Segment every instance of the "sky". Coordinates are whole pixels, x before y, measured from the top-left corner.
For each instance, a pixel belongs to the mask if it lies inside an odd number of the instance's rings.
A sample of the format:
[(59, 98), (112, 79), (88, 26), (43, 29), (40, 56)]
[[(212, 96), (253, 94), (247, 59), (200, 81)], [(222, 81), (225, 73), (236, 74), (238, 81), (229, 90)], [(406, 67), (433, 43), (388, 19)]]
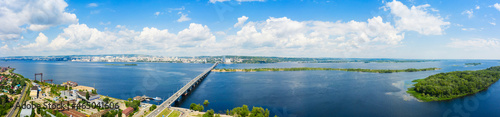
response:
[(238, 55), (261, 56), (298, 57), (364, 58), (396, 58), (419, 59), (500, 59), (500, 30), (495, 19), (500, 19), (500, 1), (462, 0), (403, 0), (399, 1), (385, 0), (240, 0), (171, 0), (151, 1), (65, 0), (0, 0), (0, 57), (11, 56), (87, 55), (108, 54), (141, 54), (165, 56), (197, 56)]

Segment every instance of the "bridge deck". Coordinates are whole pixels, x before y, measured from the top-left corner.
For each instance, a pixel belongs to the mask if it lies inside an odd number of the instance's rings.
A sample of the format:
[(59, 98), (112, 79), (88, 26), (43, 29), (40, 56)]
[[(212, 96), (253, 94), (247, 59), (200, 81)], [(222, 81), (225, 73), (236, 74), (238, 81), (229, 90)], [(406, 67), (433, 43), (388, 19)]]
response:
[(206, 77), (211, 71), (213, 69), (219, 64), (217, 63), (214, 64), (214, 65), (196, 77), (185, 85), (170, 97), (166, 100), (160, 105), (159, 105), (157, 109), (153, 110), (152, 112), (147, 115), (147, 117), (154, 117), (157, 115), (166, 108), (173, 104), (182, 94), (183, 94), (202, 78)]

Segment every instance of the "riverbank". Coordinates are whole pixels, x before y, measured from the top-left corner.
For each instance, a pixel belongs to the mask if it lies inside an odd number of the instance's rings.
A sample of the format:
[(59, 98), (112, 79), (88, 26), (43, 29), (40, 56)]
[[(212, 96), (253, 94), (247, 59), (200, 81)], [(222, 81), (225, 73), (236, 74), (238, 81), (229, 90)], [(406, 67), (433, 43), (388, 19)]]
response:
[(297, 68), (263, 68), (243, 69), (230, 69), (226, 68), (218, 69), (214, 69), (211, 71), (216, 72), (252, 72), (271, 71), (305, 71), (322, 70), (329, 71), (327, 70), (334, 71), (343, 71), (362, 72), (381, 73), (386, 73), (405, 72), (412, 72), (425, 71), (438, 70), (442, 68), (427, 68), (417, 69), (413, 68), (405, 69), (370, 69), (350, 68), (317, 68), (303, 67), (299, 67)]
[(441, 73), (430, 76), (424, 79), (418, 79), (411, 82), (418, 82), (412, 86), (415, 86), (408, 89), (407, 93), (422, 101), (427, 101), (425, 102), (434, 101), (444, 101), (462, 97), (475, 94), (481, 91), (488, 89), (489, 86), (496, 82), (500, 79), (500, 65), (495, 67), (491, 67), (483, 70), (471, 71), (456, 71), (445, 73)]

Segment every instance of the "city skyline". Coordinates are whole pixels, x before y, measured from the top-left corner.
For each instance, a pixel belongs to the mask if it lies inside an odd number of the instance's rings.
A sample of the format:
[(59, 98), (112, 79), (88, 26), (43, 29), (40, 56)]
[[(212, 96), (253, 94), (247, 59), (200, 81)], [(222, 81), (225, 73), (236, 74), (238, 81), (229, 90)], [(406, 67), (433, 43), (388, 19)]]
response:
[(500, 59), (500, 54), (491, 54), (500, 52), (499, 28), (495, 24), (500, 15), (500, 6), (499, 2), (483, 1), (417, 1), (413, 0), (391, 1), (291, 1), (247, 0), (154, 1), (131, 2), (111, 1), (65, 1), (61, 0), (47, 1), (2, 1), (0, 13), (0, 23), (7, 24), (0, 26), (0, 57), (13, 56), (27, 56), (109, 54), (140, 54), (164, 56), (242, 55), (255, 56), (308, 57), (353, 58), (400, 58), (423, 59)]

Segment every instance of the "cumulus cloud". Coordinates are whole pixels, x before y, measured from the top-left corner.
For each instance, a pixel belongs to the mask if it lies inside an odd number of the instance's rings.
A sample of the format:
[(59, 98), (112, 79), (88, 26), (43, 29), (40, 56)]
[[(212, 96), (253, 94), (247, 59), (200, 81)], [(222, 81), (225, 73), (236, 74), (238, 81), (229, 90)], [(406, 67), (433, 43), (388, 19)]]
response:
[[(58, 34), (54, 39), (50, 39), (41, 32), (36, 38), (35, 42), (17, 47), (10, 47), (6, 45), (1, 48), (7, 48), (0, 50), (0, 53), (6, 53), (7, 49), (11, 49), (24, 54), (34, 54), (36, 55), (49, 53), (52, 54), (95, 54), (118, 53), (147, 53), (149, 52), (159, 54), (157, 53), (176, 52), (186, 52), (193, 51), (200, 48), (207, 48), (211, 45), (214, 45), (216, 37), (211, 32), (209, 28), (205, 25), (191, 23), (189, 27), (177, 33), (172, 33), (165, 29), (161, 30), (153, 27), (145, 27), (140, 31), (128, 30), (125, 26), (117, 25), (117, 31), (101, 31), (95, 28), (91, 28), (84, 24), (73, 24), (64, 29), (62, 33)], [(195, 52), (204, 52), (203, 49)], [(38, 53), (40, 52), (47, 52), (45, 53)]]
[(410, 8), (398, 1), (387, 2), (384, 8), (387, 10), (386, 8), (390, 9), (391, 14), (395, 16), (395, 22), (398, 29), (403, 30), (415, 31), (421, 34), (428, 35), (439, 35), (443, 34), (445, 28), (449, 25), (450, 25), (450, 22), (443, 21), (443, 17), (442, 19), (439, 15), (434, 15), (427, 12), (427, 10), (431, 6), (428, 4), (417, 6), (413, 6)]
[(492, 6), (495, 8), (499, 11), (500, 11), (500, 4), (498, 3), (496, 3)]
[(176, 21), (178, 22), (182, 22), (191, 20), (192, 19), (188, 17), (188, 15), (181, 12), (177, 13), (181, 15), (181, 17)]
[(155, 12), (154, 15), (156, 16), (160, 15), (160, 12)]
[(35, 31), (39, 31), (44, 30), (50, 27), (63, 24), (71, 24), (79, 22), (76, 15), (71, 13), (66, 12), (65, 9), (68, 5), (65, 1), (61, 0), (38, 0), (34, 1), (30, 0), (21, 0), (13, 2), (5, 1), (0, 1), (0, 19), (0, 36), (0, 40), (20, 39), (21, 38), (20, 34), (23, 30), (27, 29)]
[[(364, 22), (353, 21), (345, 22), (302, 21), (295, 21), (286, 17), (278, 18), (271, 17), (263, 22), (249, 22), (242, 27), (235, 35), (227, 35), (228, 43), (223, 45), (233, 45), (231, 48), (250, 49), (255, 52), (264, 51), (272, 48), (273, 51), (283, 54), (287, 53), (291, 54), (295, 53), (308, 54), (321, 54), (343, 52), (348, 52), (366, 50), (378, 46), (387, 46), (399, 44), (404, 37), (404, 34), (395, 29), (389, 22), (383, 22), (382, 17), (374, 17)], [(312, 51), (312, 53), (308, 53), (305, 51)]]
[(244, 16), (241, 17), (237, 19), (238, 21), (234, 26), (234, 27), (238, 27), (243, 25), (248, 19), (248, 17)]

